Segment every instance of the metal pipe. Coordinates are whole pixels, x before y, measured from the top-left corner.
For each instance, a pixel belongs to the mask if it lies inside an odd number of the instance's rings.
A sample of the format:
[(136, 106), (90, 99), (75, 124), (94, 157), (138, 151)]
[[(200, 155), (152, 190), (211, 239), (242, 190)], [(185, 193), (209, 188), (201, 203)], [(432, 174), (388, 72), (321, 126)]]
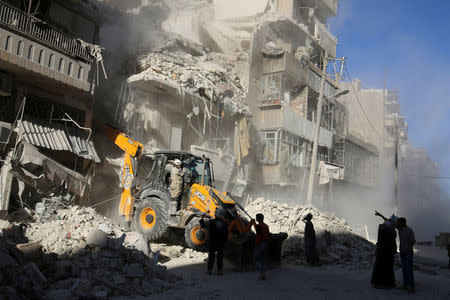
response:
[(205, 169), (206, 158), (203, 154), (203, 159), (202, 174), (202, 178), (201, 183), (202, 187), (204, 185), (204, 181)]

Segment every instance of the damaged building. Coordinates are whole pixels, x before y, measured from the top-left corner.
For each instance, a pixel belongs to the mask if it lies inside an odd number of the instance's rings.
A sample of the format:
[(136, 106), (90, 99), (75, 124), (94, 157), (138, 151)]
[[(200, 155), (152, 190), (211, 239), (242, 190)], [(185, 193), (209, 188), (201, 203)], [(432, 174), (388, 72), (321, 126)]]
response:
[(238, 58), (212, 52), (199, 44), (175, 37), (158, 49), (139, 56), (136, 69), (141, 72), (128, 78), (122, 87), (121, 94), (116, 111), (116, 122), (131, 136), (140, 140), (148, 151), (163, 149), (191, 151), (196, 154), (206, 154), (213, 159), (218, 157), (217, 164), (223, 166), (218, 168), (216, 176), (222, 187), (228, 188), (235, 163), (239, 166), (248, 155), (250, 145), (249, 136), (249, 120), (251, 116), (245, 102), (246, 87), (241, 84), (239, 76), (233, 71), (233, 64)]
[(0, 1), (0, 80), (1, 84), (0, 99), (0, 122), (1, 186), (0, 209), (7, 213), (10, 196), (21, 204), (30, 200), (30, 205), (44, 197), (63, 196), (67, 199), (85, 199), (88, 193), (92, 174), (99, 159), (92, 141), (91, 125), (93, 117), (94, 91), (98, 81), (98, 74), (101, 58), (100, 48), (93, 45), (97, 43), (99, 26), (97, 19), (95, 5), (89, 1), (27, 1), (26, 7), (23, 1)]
[[(334, 68), (341, 62), (335, 58), (337, 40), (325, 26), (327, 18), (336, 15), (338, 1), (275, 1), (273, 8), (276, 18), (269, 18), (260, 24), (253, 33), (250, 52), (250, 64), (248, 104), (254, 115), (253, 122), (259, 133), (262, 143), (258, 155), (259, 164), (261, 171), (260, 183), (267, 187), (265, 191), (269, 194), (271, 189), (279, 193), (280, 190), (287, 191), (292, 195), (292, 191), (298, 190), (302, 196), (306, 190), (307, 173), (310, 166), (315, 116), (321, 84), (322, 70), (325, 64), (327, 68), (324, 90), (325, 103), (319, 139), (318, 161), (330, 166), (336, 160), (333, 150), (336, 133), (345, 129), (345, 107), (335, 100), (339, 85), (339, 70)], [(317, 197), (323, 200), (327, 198), (329, 186), (319, 187), (317, 176), (315, 193)], [(301, 196), (289, 201), (302, 203), (305, 199)], [(342, 167), (336, 165), (337, 173), (341, 173)], [(276, 188), (283, 185), (283, 189)]]
[[(184, 37), (168, 35), (165, 43), (148, 51), (142, 51), (135, 60), (136, 72), (127, 78), (121, 87), (119, 101), (115, 108), (114, 121), (118, 127), (144, 144), (147, 150), (167, 149), (192, 151), (197, 154), (206, 154), (225, 170), (216, 176), (226, 189), (234, 190), (235, 195), (242, 196), (244, 191), (251, 194), (248, 183), (252, 186), (265, 186), (267, 191), (277, 187), (305, 190), (306, 173), (309, 168), (315, 115), (323, 65), (328, 65), (324, 92), (326, 100), (319, 142), (319, 161), (336, 172), (336, 179), (343, 176), (343, 167), (335, 164), (337, 155), (333, 152), (336, 131), (343, 131), (345, 124), (345, 107), (333, 98), (338, 92), (341, 60), (335, 59), (337, 40), (326, 27), (327, 18), (337, 15), (337, 1), (300, 1), (269, 1), (263, 6), (254, 8), (248, 16), (230, 14), (221, 17), (220, 5), (215, 6), (203, 1), (196, 3), (186, 2), (186, 9), (172, 11), (167, 20), (162, 22), (161, 32), (172, 31)], [(320, 198), (327, 197), (330, 189), (328, 185), (319, 189)], [(190, 28), (180, 26), (187, 17)], [(169, 0), (165, 6), (173, 6)], [(143, 1), (141, 9), (147, 6)]]

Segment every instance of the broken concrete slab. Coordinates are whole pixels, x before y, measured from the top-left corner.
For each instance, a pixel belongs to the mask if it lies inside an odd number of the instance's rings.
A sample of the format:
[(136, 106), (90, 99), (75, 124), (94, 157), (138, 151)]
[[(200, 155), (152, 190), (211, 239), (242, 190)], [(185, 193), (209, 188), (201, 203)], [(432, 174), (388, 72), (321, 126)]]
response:
[(23, 253), (25, 258), (28, 260), (38, 260), (42, 258), (42, 250), (43, 246), (40, 244), (36, 242), (32, 242), (30, 243), (22, 244), (18, 244), (17, 247)]
[(86, 243), (88, 246), (95, 247), (105, 248), (108, 244), (108, 235), (103, 231), (99, 229), (91, 229), (88, 234), (86, 238)]
[(1, 234), (3, 230), (11, 231), (12, 227), (12, 225), (9, 221), (0, 219), (0, 234)]

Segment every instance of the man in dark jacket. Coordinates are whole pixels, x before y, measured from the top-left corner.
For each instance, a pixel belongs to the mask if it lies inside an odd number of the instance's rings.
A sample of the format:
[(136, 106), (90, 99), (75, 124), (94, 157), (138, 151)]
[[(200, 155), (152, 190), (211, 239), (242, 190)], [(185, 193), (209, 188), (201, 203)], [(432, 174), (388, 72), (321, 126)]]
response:
[(447, 244), (448, 256), (449, 260), (449, 264), (448, 265), (450, 271), (450, 244)]
[(400, 243), (400, 256), (402, 264), (403, 278), (403, 288), (408, 290), (409, 293), (415, 293), (414, 277), (413, 272), (413, 247), (416, 241), (414, 233), (411, 228), (406, 225), (406, 219), (402, 217), (403, 218), (398, 218), (398, 231)]
[(215, 218), (211, 220), (206, 224), (202, 216), (200, 222), (201, 228), (208, 228), (208, 246), (209, 250), (208, 261), (207, 267), (208, 266), (207, 274), (211, 275), (214, 264), (215, 257), (217, 253), (217, 265), (218, 275), (223, 275), (223, 265), (224, 251), (225, 245), (228, 239), (228, 225), (224, 218), (224, 211), (222, 207), (218, 207), (215, 212)]
[(303, 218), (303, 222), (305, 222), (304, 237), (305, 248), (305, 252), (306, 260), (309, 265), (319, 265), (319, 257), (317, 247), (316, 236), (313, 223), (311, 221), (313, 217), (311, 213), (309, 213)]

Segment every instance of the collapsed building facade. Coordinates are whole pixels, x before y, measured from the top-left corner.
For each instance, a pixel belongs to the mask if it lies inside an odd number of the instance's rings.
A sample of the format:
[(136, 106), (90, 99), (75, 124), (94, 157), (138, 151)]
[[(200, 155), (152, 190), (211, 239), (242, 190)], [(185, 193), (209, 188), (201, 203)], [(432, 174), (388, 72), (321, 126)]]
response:
[[(198, 154), (203, 153), (215, 159), (216, 164), (224, 166), (216, 177), (223, 183), (221, 187), (233, 190), (235, 195), (242, 196), (244, 191), (251, 194), (250, 186), (265, 186), (269, 192), (275, 189), (287, 191), (286, 185), (295, 190), (305, 191), (305, 176), (309, 166), (314, 119), (320, 87), (321, 69), (325, 62), (328, 67), (325, 88), (326, 105), (319, 142), (319, 160), (338, 170), (338, 178), (342, 177), (342, 166), (336, 165), (336, 156), (333, 151), (335, 131), (344, 131), (345, 107), (332, 98), (338, 90), (339, 72), (339, 61), (335, 60), (337, 40), (326, 28), (326, 20), (337, 13), (337, 1), (320, 1), (317, 7), (315, 1), (268, 1), (267, 5), (252, 15), (216, 19), (208, 4), (202, 3), (189, 8), (190, 14), (173, 12), (177, 18), (184, 19), (189, 18), (190, 28), (180, 28), (181, 21), (163, 23), (164, 27), (191, 38), (194, 42), (181, 38), (175, 38), (166, 44), (141, 55), (137, 60), (137, 74), (129, 77), (123, 85), (115, 114), (115, 120), (127, 133), (140, 140), (150, 149), (188, 150)], [(320, 198), (327, 198), (330, 187), (319, 188)], [(233, 178), (233, 184), (228, 183)]]
[[(338, 91), (339, 71), (334, 69), (340, 63), (335, 59), (337, 40), (326, 28), (326, 20), (337, 13), (337, 1), (277, 1), (274, 5), (273, 9), (278, 18), (266, 20), (255, 29), (252, 39), (250, 54), (250, 69), (248, 103), (255, 116), (253, 120), (262, 141), (262, 147), (257, 155), (262, 173), (260, 183), (267, 187), (266, 192), (283, 190), (289, 194), (296, 190), (297, 199), (290, 199), (291, 202), (303, 203), (306, 193), (307, 175), (311, 162), (311, 153), (316, 110), (321, 86), (322, 69), (326, 66), (324, 93), (325, 103), (319, 138), (318, 161), (330, 165), (338, 159), (333, 151), (336, 133), (344, 130), (345, 108), (335, 100), (334, 96)], [(319, 187), (317, 175), (315, 182), (315, 196), (323, 202), (328, 197), (329, 185)], [(338, 170), (343, 167), (333, 164)], [(318, 170), (319, 166), (313, 166)]]
[(1, 93), (0, 125), (1, 133), (0, 149), (2, 170), (0, 204), (2, 212), (7, 212), (10, 195), (23, 205), (24, 200), (37, 200), (42, 197), (63, 196), (82, 199), (87, 197), (93, 171), (99, 159), (91, 138), (92, 133), (90, 129), (93, 117), (94, 91), (96, 87), (101, 56), (99, 48), (92, 45), (98, 42), (99, 25), (97, 19), (95, 5), (87, 1), (31, 1), (25, 6), (22, 1), (0, 1), (0, 61)]
[[(241, 197), (246, 194), (265, 197), (298, 204), (304, 203), (307, 190), (307, 175), (310, 170), (314, 128), (321, 85), (322, 69), (326, 66), (323, 94), (324, 100), (314, 184), (314, 205), (338, 212), (349, 203), (348, 190), (356, 190), (365, 198), (385, 181), (392, 181), (392, 171), (383, 171), (394, 164), (392, 132), (399, 127), (399, 137), (406, 135), (407, 125), (399, 112), (398, 101), (394, 92), (381, 89), (362, 89), (360, 81), (342, 82), (345, 60), (336, 58), (337, 39), (327, 28), (327, 19), (337, 14), (338, 1), (330, 0), (313, 1), (273, 0), (252, 9), (250, 16), (232, 12), (224, 18), (218, 18), (220, 7), (207, 1), (165, 1), (99, 1), (98, 7), (87, 1), (48, 1), (30, 9), (35, 12), (32, 23), (20, 1), (2, 2), (4, 20), (1, 24), (2, 67), (6, 91), (2, 99), (6, 104), (1, 113), (2, 129), (2, 160), (8, 162), (13, 155), (7, 156), (20, 140), (31, 145), (20, 147), (35, 154), (35, 146), (43, 157), (35, 162), (22, 161), (22, 165), (46, 165), (49, 157), (66, 175), (55, 175), (57, 171), (45, 171), (45, 189), (37, 187), (36, 178), (26, 180), (43, 194), (67, 193), (86, 198), (94, 163), (109, 156), (96, 155), (91, 132), (94, 92), (99, 80), (98, 48), (91, 47), (81, 40), (94, 44), (112, 40), (100, 29), (99, 22), (111, 17), (114, 31), (118, 26), (134, 35), (139, 44), (119, 63), (113, 46), (110, 52), (110, 67), (126, 78), (106, 82), (103, 88), (112, 94), (96, 94), (97, 102), (103, 108), (96, 116), (110, 115), (109, 121), (129, 135), (143, 143), (147, 152), (162, 149), (190, 151), (198, 155), (204, 154), (214, 162), (218, 188)], [(6, 199), (12, 182), (8, 164), (4, 164), (2, 175), (2, 199)], [(148, 20), (156, 15), (157, 22), (136, 28), (123, 26), (120, 19)], [(118, 177), (108, 168), (97, 170), (98, 178)], [(12, 185), (14, 194), (23, 193), (24, 176), (19, 182)], [(105, 187), (101, 193), (109, 191), (108, 196), (114, 197), (111, 187)], [(101, 18), (97, 18), (99, 7), (106, 8)], [(347, 95), (338, 98), (339, 91), (350, 91)]]

